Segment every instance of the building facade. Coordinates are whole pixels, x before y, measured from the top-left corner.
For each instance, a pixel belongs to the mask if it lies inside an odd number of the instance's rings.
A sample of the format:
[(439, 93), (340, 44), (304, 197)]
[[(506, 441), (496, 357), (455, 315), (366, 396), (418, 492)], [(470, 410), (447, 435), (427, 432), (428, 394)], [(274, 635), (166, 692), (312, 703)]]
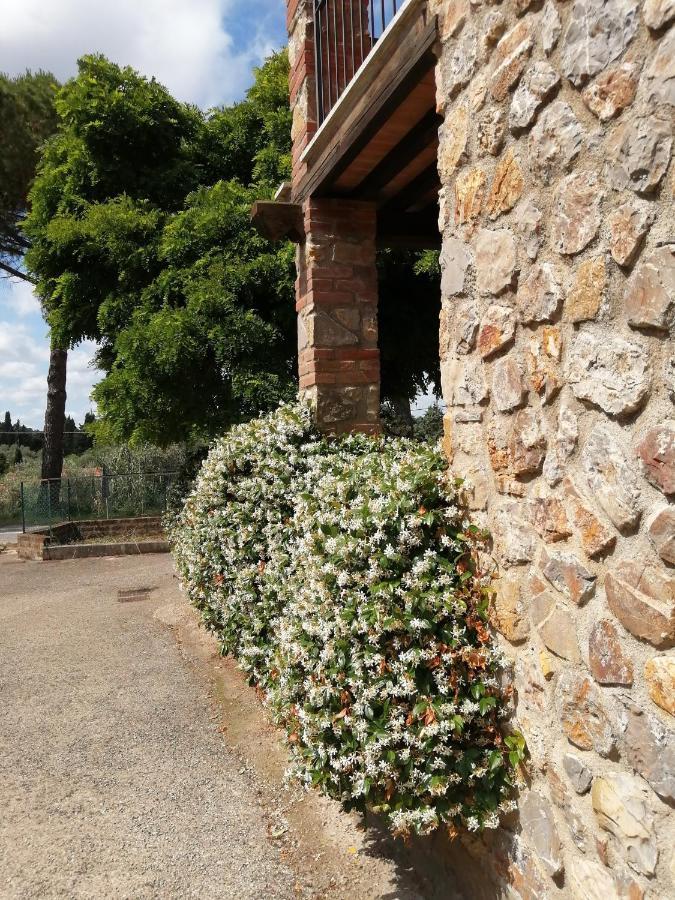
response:
[(475, 518), (492, 530), (497, 571), (493, 625), (510, 661), (516, 717), (531, 754), (517, 814), (498, 832), (453, 848), (457, 883), (469, 897), (660, 898), (675, 896), (675, 869), (675, 507), (675, 351), (672, 340), (675, 305), (675, 166), (672, 161), (675, 94), (675, 3), (671, 0), (413, 0), (385, 5), (352, 0), (289, 0), (290, 93), (293, 110), (293, 178), (285, 196), (258, 214), (270, 232), (297, 240), (297, 296), (300, 385), (326, 431), (379, 429), (376, 247), (438, 247), (442, 267), (440, 343), (447, 455), (457, 473), (467, 478), (467, 500)]

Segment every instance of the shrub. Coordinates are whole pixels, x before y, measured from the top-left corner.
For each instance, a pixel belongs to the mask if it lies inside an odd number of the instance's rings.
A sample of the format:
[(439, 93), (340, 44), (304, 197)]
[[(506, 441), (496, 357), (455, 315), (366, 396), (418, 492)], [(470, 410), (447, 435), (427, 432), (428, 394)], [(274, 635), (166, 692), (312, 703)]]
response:
[(498, 721), (505, 709), (497, 678), (500, 656), (492, 646), (486, 622), (489, 587), (477, 570), (475, 549), (481, 534), (465, 520), (457, 499), (457, 487), (438, 448), (408, 440), (354, 436), (328, 441), (313, 431), (306, 407), (284, 405), (272, 415), (235, 428), (213, 448), (181, 513), (169, 526), (183, 586), (208, 625), (265, 693), (270, 705), (287, 730), (297, 776), (351, 806), (370, 806), (384, 814), (395, 832), (428, 832), (442, 823), (474, 829), (497, 826), (499, 811), (509, 808), (513, 769), (522, 755), (522, 740), (515, 735), (503, 741)]

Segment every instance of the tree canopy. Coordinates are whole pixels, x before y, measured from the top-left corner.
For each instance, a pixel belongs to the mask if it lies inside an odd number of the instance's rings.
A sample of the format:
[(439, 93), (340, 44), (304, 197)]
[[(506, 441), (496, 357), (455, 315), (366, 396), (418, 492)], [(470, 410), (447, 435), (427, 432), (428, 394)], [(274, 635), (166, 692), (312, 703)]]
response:
[(0, 267), (7, 275), (27, 279), (19, 263), (28, 246), (28, 241), (21, 229), (27, 210), (27, 196), (35, 175), (40, 146), (55, 131), (57, 118), (54, 103), (58, 85), (55, 78), (49, 72), (28, 72), (13, 78), (0, 73)]

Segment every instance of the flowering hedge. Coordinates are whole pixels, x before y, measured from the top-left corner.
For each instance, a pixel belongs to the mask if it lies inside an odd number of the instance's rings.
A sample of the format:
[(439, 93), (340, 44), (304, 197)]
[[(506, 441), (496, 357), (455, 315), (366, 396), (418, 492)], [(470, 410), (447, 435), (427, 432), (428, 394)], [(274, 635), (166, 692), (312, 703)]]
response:
[(427, 832), (441, 824), (472, 829), (497, 826), (499, 812), (510, 808), (513, 771), (524, 751), (519, 735), (503, 739), (497, 722), (506, 710), (496, 676), (501, 661), (486, 627), (488, 588), (476, 570), (474, 549), (481, 535), (464, 518), (457, 501), (457, 488), (438, 449), (406, 440), (350, 436), (328, 442), (313, 430), (306, 407), (286, 405), (270, 416), (233, 428), (212, 450), (181, 513), (169, 527), (183, 587), (209, 627), (261, 688), (287, 732), (297, 776), (349, 805), (363, 808), (366, 804), (385, 814), (396, 833)]

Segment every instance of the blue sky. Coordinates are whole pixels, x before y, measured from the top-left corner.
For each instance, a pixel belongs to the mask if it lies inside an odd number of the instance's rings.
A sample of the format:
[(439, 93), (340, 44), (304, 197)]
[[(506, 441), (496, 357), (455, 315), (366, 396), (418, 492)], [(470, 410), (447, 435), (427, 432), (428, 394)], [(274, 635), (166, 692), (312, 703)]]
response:
[[(77, 58), (84, 53), (101, 52), (119, 64), (131, 65), (147, 76), (155, 76), (178, 98), (206, 108), (239, 99), (251, 82), (251, 70), (272, 50), (285, 44), (285, 0), (70, 0), (16, 0), (3, 6), (3, 19), (0, 34), (0, 69), (12, 75), (28, 69), (49, 69), (62, 81), (75, 74)], [(0, 416), (8, 409), (25, 424), (40, 428), (44, 415), (49, 347), (47, 331), (38, 304), (28, 284), (0, 279)], [(67, 410), (79, 423), (90, 408), (89, 393), (98, 376), (90, 365), (94, 347), (89, 341), (72, 351), (69, 357)]]

